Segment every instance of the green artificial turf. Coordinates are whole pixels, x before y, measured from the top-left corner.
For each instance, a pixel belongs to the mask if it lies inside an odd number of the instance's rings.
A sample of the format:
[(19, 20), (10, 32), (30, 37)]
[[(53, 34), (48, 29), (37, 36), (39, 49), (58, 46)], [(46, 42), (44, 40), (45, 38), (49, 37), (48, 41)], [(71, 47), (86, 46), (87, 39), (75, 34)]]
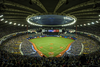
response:
[[(64, 50), (65, 50), (68, 45), (69, 44), (74, 41), (74, 40), (66, 38), (58, 37), (40, 37), (42, 38), (37, 38), (29, 40), (29, 41), (34, 43), (36, 45), (37, 49), (41, 51), (42, 53), (48, 57), (51, 56), (47, 53), (52, 52), (54, 53), (53, 56), (54, 57), (58, 55), (58, 54)], [(50, 45), (50, 43), (53, 43), (53, 45)], [(59, 47), (64, 47), (62, 49)], [(53, 47), (51, 50), (50, 47)], [(44, 48), (39, 48), (42, 47)]]

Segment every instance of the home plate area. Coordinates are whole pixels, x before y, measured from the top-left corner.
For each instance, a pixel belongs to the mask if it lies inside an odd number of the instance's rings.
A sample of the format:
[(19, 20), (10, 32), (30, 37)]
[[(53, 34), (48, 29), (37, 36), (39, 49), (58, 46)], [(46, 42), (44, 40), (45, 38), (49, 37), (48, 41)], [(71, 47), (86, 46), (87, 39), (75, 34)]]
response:
[(53, 57), (54, 53), (55, 52), (51, 52), (47, 53), (51, 56), (48, 57)]

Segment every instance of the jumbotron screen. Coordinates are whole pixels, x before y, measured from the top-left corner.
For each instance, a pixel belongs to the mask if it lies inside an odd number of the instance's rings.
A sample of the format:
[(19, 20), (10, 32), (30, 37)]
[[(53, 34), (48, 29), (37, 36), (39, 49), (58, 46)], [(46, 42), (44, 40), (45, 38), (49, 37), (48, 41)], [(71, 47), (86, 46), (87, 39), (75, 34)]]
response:
[(42, 29), (42, 32), (62, 32), (62, 29), (53, 29), (55, 30), (50, 29), (48, 30)]

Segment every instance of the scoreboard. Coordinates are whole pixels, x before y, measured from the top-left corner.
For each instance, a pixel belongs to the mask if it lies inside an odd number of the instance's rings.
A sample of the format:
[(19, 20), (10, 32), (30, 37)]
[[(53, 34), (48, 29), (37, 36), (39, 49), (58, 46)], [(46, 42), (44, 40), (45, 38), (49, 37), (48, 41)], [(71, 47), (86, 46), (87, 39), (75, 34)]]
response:
[(45, 29), (42, 29), (42, 32), (62, 32), (62, 29), (47, 29), (49, 30)]

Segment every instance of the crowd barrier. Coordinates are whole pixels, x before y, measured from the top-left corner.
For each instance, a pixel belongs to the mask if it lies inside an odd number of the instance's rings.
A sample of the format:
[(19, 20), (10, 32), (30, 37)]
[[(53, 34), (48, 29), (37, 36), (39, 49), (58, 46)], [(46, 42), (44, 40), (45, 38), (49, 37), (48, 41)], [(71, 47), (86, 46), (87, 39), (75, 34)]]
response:
[(32, 48), (35, 53), (36, 51), (33, 46), (32, 44)]

